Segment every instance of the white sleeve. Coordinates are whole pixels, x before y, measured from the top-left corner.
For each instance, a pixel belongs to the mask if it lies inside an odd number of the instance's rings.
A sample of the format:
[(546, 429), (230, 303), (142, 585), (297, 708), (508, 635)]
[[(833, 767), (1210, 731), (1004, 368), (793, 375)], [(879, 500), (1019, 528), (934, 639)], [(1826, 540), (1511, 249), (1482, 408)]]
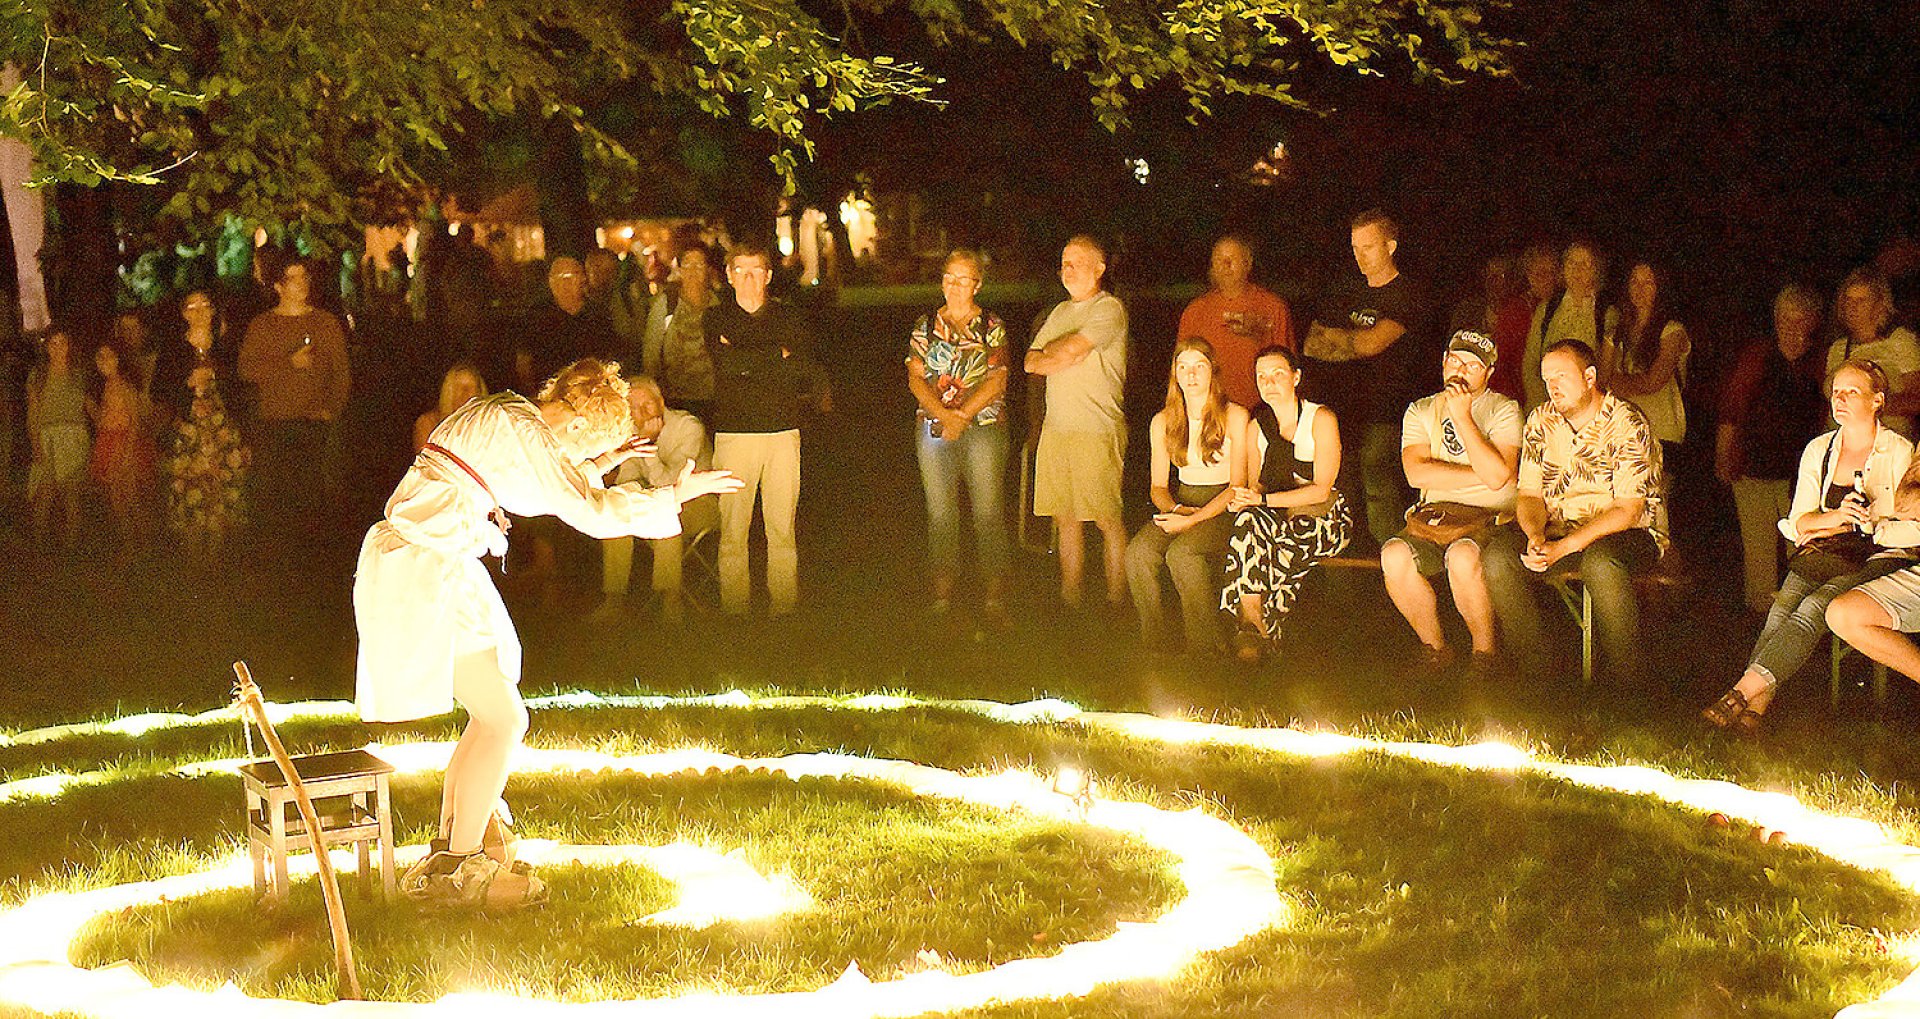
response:
[(1829, 443), (1834, 441), (1836, 433), (1830, 432), (1814, 438), (1803, 451), (1788, 513), (1778, 525), (1781, 532), (1792, 544), (1799, 545), (1802, 540), (1797, 529), (1796, 521), (1801, 516), (1818, 508), (1825, 488), (1822, 466)]

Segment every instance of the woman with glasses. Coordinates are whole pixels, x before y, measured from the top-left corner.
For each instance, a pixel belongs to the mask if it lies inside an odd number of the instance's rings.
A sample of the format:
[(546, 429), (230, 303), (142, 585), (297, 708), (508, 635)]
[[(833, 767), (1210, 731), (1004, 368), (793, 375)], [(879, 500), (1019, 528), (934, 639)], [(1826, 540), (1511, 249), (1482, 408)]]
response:
[(908, 387), (917, 404), (914, 426), (915, 444), (927, 504), (933, 613), (944, 616), (950, 609), (959, 562), (959, 492), (963, 479), (971, 504), (978, 565), (983, 585), (981, 612), (990, 624), (1000, 627), (1008, 622), (1003, 599), (1009, 558), (1002, 499), (1008, 444), (1004, 419), (1008, 361), (1005, 329), (999, 317), (975, 303), (984, 276), (980, 255), (961, 248), (947, 255), (941, 281), (944, 303), (915, 322), (906, 359)]

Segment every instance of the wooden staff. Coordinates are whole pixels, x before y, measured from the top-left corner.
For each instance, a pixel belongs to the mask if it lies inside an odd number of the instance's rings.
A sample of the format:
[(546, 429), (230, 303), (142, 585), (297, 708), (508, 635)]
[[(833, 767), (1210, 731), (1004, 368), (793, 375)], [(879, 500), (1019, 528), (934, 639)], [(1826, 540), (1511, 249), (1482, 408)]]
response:
[(260, 728), (268, 748), (284, 778), (292, 790), (317, 866), (319, 881), (328, 916), (339, 980), (338, 993), (343, 1000), (359, 1000), (363, 998), (352, 953), (344, 907), (329, 856), (322, 842), (322, 831), (318, 815), (290, 757), (268, 717), (260, 690), (252, 680), (248, 666), (243, 661), (234, 663), (236, 700)]

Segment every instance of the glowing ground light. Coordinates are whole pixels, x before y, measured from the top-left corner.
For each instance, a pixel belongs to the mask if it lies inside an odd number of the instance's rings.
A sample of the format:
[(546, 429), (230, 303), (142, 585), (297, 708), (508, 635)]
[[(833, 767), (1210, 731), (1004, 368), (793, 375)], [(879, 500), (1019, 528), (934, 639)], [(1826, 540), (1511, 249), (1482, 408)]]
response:
[[(1545, 760), (1505, 743), (1481, 743), (1463, 746), (1373, 740), (1336, 733), (1277, 728), (1247, 728), (1133, 714), (1084, 712), (1068, 702), (1048, 700), (1014, 704), (977, 700), (928, 700), (890, 695), (855, 697), (755, 697), (738, 692), (683, 698), (647, 695), (607, 696), (578, 692), (528, 700), (529, 707), (541, 710), (616, 708), (727, 707), (745, 709), (827, 709), (881, 711), (922, 708), (968, 712), (1003, 723), (1069, 722), (1091, 731), (1166, 744), (1210, 744), (1314, 758), (1360, 753), (1383, 753), (1447, 767), (1531, 773), (1605, 791), (1650, 796), (1706, 813), (1715, 812), (1784, 833), (1788, 840), (1856, 868), (1880, 872), (1911, 893), (1920, 894), (1920, 849), (1894, 842), (1880, 826), (1867, 820), (1812, 809), (1788, 794), (1759, 792), (1727, 782), (1682, 778), (1645, 766), (1592, 766)], [(141, 715), (108, 722), (63, 726), (0, 737), (0, 746), (50, 743), (104, 732), (136, 735), (159, 728), (233, 725), (231, 710), (196, 715)], [(1844, 1008), (1837, 1019), (1920, 1019), (1920, 971), (1876, 1000)], [(55, 796), (70, 785), (102, 783), (126, 777), (104, 771), (70, 775), (46, 775), (0, 784), (0, 800)], [(353, 706), (345, 702), (311, 702), (297, 705), (269, 705), (277, 721), (293, 717), (353, 720)], [(1920, 964), (1920, 934), (1891, 939), (1894, 951)], [(200, 762), (177, 770), (188, 774), (227, 771), (238, 761)], [(831, 1010), (817, 1011), (796, 1001), (781, 1014), (836, 1016), (854, 1013)], [(901, 1003), (899, 1015), (933, 1010), (936, 1006)], [(0, 1001), (12, 1000), (6, 984), (0, 983)], [(698, 1019), (711, 1019), (716, 1011), (702, 1006)], [(865, 762), (874, 766), (918, 767), (887, 762)], [(753, 999), (718, 997), (718, 1003)], [(1049, 961), (1025, 960), (1010, 967)]]
[[(324, 1006), (326, 1016), (377, 1017), (412, 1015), (513, 1016), (750, 1016), (890, 1017), (974, 1008), (1014, 1001), (1082, 996), (1107, 983), (1176, 976), (1200, 955), (1230, 946), (1287, 919), (1269, 855), (1239, 828), (1197, 810), (1169, 811), (1145, 803), (1061, 797), (1039, 775), (1018, 771), (972, 776), (905, 762), (824, 753), (749, 760), (700, 750), (622, 757), (592, 751), (524, 748), (516, 755), (514, 773), (619, 773), (643, 776), (749, 769), (791, 778), (856, 779), (903, 787), (918, 796), (946, 799), (1112, 830), (1172, 855), (1186, 896), (1150, 923), (1123, 923), (1107, 938), (1064, 945), (1054, 955), (1013, 961), (966, 975), (930, 969), (888, 981), (870, 982), (855, 969), (818, 991), (760, 995), (701, 993), (623, 1002), (563, 1003), (494, 992), (453, 993), (435, 1003), (335, 1002)], [(69, 964), (69, 948), (92, 918), (133, 907), (251, 884), (251, 869), (238, 859), (207, 871), (83, 892), (42, 894), (0, 914), (0, 1002), (100, 1017), (171, 1015), (269, 1017), (317, 1015), (314, 1004), (249, 997), (234, 987), (206, 993), (176, 986), (155, 987), (127, 965), (88, 970)], [(805, 906), (804, 894), (789, 881), (767, 880), (742, 865), (741, 880), (682, 885), (679, 903), (648, 921), (702, 925), (727, 919), (773, 917)], [(546, 847), (545, 862), (642, 863), (662, 851), (648, 847)], [(403, 774), (443, 769), (453, 744), (430, 743), (377, 748)], [(681, 857), (676, 861), (702, 871), (712, 862)], [(528, 858), (539, 863), (542, 847), (534, 844)], [(296, 858), (311, 871), (311, 856)]]

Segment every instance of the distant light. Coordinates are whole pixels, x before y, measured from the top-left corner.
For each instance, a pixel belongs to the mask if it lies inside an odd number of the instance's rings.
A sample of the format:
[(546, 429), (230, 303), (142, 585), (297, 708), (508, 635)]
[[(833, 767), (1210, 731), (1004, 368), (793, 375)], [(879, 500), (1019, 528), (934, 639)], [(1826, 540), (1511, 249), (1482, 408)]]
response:
[(629, 225), (620, 227), (619, 234), (623, 239), (630, 241), (633, 237), (635, 232), (633, 226)]
[(1134, 158), (1127, 161), (1137, 184), (1145, 186), (1149, 182), (1150, 168), (1148, 161), (1144, 158)]
[(449, 236), (457, 236), (458, 230), (460, 224), (456, 221), (449, 221), (447, 224), (447, 232)]

